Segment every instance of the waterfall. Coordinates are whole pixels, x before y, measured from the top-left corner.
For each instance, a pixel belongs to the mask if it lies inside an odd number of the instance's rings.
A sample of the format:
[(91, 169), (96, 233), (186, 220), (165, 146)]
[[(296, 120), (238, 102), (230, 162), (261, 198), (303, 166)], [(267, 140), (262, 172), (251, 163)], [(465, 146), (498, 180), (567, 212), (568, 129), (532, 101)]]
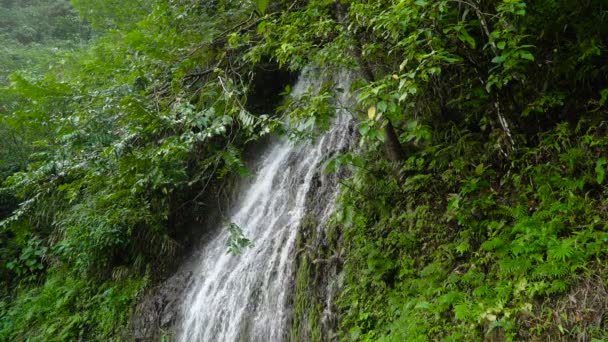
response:
[[(325, 161), (336, 153), (349, 149), (353, 139), (352, 117), (345, 109), (338, 109), (329, 131), (310, 142), (292, 142), (285, 138), (274, 143), (263, 156), (255, 177), (248, 188), (232, 209), (229, 220), (240, 226), (245, 236), (251, 240), (253, 246), (245, 248), (240, 255), (228, 255), (226, 244), (228, 232), (223, 228), (203, 247), (197, 267), (194, 272), (194, 282), (182, 304), (181, 322), (178, 326), (178, 341), (283, 341), (287, 339), (290, 311), (290, 296), (293, 289), (294, 271), (296, 255), (295, 244), (298, 234), (298, 229), (306, 215), (313, 214), (320, 230), (326, 223), (334, 207), (338, 190), (338, 174), (324, 175), (322, 168)], [(292, 92), (292, 96), (299, 97), (308, 89), (318, 87), (320, 77), (313, 72), (301, 75)], [(342, 89), (348, 90), (350, 86), (348, 74), (339, 74), (334, 76), (336, 84)], [(338, 99), (338, 103), (350, 102), (348, 91), (344, 91)]]

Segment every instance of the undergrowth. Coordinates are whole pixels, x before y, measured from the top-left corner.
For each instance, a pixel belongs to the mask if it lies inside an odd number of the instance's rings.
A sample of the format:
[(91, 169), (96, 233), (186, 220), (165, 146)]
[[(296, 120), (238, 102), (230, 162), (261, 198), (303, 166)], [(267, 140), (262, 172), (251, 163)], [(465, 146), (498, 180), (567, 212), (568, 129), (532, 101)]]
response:
[(608, 142), (606, 129), (581, 120), (576, 127), (566, 123), (538, 136), (538, 143), (521, 149), (509, 160), (496, 159), (492, 146), (475, 146), (482, 138), (471, 132), (455, 130), (453, 134), (434, 140), (409, 157), (401, 166), (400, 177), (386, 177), (387, 171), (395, 166), (385, 162), (374, 163), (373, 167), (359, 170), (342, 197), (342, 207), (336, 218), (345, 225), (346, 281), (340, 300), (344, 340), (373, 341), (556, 340), (602, 341), (607, 338), (608, 299), (604, 296), (607, 288), (608, 204), (605, 174)]
[(128, 336), (124, 323), (132, 315), (133, 299), (138, 297), (149, 281), (147, 277), (99, 283), (82, 277), (76, 277), (61, 269), (55, 269), (52, 274), (47, 275), (45, 282), (37, 287), (24, 288), (18, 295), (16, 302), (9, 304), (0, 300), (0, 340), (9, 341), (63, 341), (77, 339), (91, 340), (86, 334), (91, 331), (95, 331), (94, 341), (124, 341)]

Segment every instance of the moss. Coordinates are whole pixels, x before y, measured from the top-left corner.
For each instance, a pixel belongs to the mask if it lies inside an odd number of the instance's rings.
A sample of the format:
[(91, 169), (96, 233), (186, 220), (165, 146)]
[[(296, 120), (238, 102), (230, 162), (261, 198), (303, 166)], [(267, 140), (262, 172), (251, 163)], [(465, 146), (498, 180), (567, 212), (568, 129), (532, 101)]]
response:
[(303, 219), (297, 241), (298, 256), (297, 260), (292, 318), (289, 337), (291, 341), (309, 341), (314, 342), (323, 340), (323, 333), (321, 325), (322, 310), (323, 310), (322, 300), (318, 292), (320, 276), (319, 265), (313, 261), (326, 253), (314, 243), (318, 242), (317, 229), (318, 223), (313, 216), (308, 216)]
[(296, 279), (296, 285), (293, 310), (293, 318), (290, 330), (290, 341), (322, 341), (322, 332), (320, 322), (322, 311), (322, 307), (315, 293), (315, 289), (312, 276), (313, 272), (312, 266), (314, 266), (309, 258), (305, 256), (300, 260), (297, 272)]

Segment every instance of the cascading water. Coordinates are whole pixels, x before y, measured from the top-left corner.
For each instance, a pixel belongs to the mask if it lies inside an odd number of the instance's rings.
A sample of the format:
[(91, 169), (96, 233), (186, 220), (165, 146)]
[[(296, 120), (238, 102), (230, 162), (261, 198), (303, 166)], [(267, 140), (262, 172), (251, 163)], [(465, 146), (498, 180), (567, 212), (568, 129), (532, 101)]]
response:
[[(240, 255), (228, 255), (226, 244), (228, 232), (224, 229), (208, 242), (203, 249), (194, 282), (182, 305), (182, 319), (178, 331), (179, 341), (283, 341), (287, 339), (289, 318), (291, 313), (289, 302), (292, 286), (296, 253), (295, 243), (302, 220), (308, 213), (314, 213), (319, 228), (327, 221), (333, 209), (338, 190), (337, 181), (338, 175), (323, 175), (322, 164), (335, 153), (348, 149), (353, 139), (352, 119), (350, 114), (340, 108), (330, 130), (312, 142), (295, 144), (286, 139), (276, 142), (264, 156), (256, 177), (244, 195), (234, 208), (230, 220), (240, 226), (245, 236), (253, 242), (253, 246), (244, 249)], [(298, 97), (309, 88), (318, 86), (318, 75), (303, 74), (293, 90), (293, 96)], [(349, 77), (345, 74), (337, 76), (336, 83), (343, 89), (349, 89)], [(338, 101), (349, 102), (348, 92), (344, 92)]]

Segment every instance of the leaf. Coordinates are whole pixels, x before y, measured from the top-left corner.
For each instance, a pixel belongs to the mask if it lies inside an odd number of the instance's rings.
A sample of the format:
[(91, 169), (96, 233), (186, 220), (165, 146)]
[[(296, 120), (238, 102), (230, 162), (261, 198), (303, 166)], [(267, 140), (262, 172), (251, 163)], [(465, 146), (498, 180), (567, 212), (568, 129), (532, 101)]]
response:
[(456, 247), (456, 249), (461, 255), (469, 251), (470, 249), (470, 244), (466, 242), (464, 242), (460, 244)]
[(505, 61), (505, 57), (502, 55), (498, 56), (497, 56), (493, 58), (491, 62), (497, 64), (501, 64)]
[(257, 4), (258, 10), (263, 16), (265, 14), (270, 1), (271, 0), (257, 0)]
[(476, 176), (477, 175), (482, 175), (485, 169), (485, 165), (482, 163), (478, 165), (477, 165), (475, 169)]
[(244, 248), (251, 247), (253, 244), (249, 239), (245, 237), (242, 231), (241, 227), (234, 223), (228, 223), (228, 230), (229, 234), (227, 243), (228, 253), (233, 255), (237, 255), (241, 254)]
[(520, 52), (520, 57), (527, 60), (534, 61), (535, 59), (533, 54), (529, 52), (525, 51), (521, 51), (523, 52)]
[(459, 320), (467, 320), (471, 315), (471, 311), (466, 303), (462, 303), (454, 306), (454, 310), (455, 318)]
[(376, 111), (377, 113), (376, 107), (372, 106), (368, 108), (368, 117), (370, 120), (374, 120), (376, 116)]
[(379, 102), (377, 106), (378, 111), (382, 112), (381, 113), (386, 111), (386, 110), (388, 106), (386, 102), (382, 101), (383, 102)]
[(431, 304), (429, 302), (425, 301), (420, 301), (419, 303), (418, 301), (415, 307), (417, 309), (427, 310), (431, 308)]
[(462, 41), (470, 45), (471, 48), (475, 49), (476, 47), (476, 42), (474, 39), (463, 26), (458, 30), (459, 32), (458, 38)]
[(338, 168), (338, 162), (336, 158), (333, 158), (328, 161), (325, 166), (324, 173), (327, 174), (335, 172)]
[(605, 88), (600, 91), (601, 98), (599, 102), (601, 104), (599, 105), (604, 105), (606, 102), (608, 98), (608, 88)]
[(602, 184), (604, 181), (605, 177), (607, 160), (603, 157), (598, 160), (596, 164), (595, 171), (597, 175), (596, 179), (598, 183), (598, 184)]
[(266, 20), (264, 20), (259, 23), (257, 27), (257, 31), (259, 34), (263, 34), (268, 23)]

